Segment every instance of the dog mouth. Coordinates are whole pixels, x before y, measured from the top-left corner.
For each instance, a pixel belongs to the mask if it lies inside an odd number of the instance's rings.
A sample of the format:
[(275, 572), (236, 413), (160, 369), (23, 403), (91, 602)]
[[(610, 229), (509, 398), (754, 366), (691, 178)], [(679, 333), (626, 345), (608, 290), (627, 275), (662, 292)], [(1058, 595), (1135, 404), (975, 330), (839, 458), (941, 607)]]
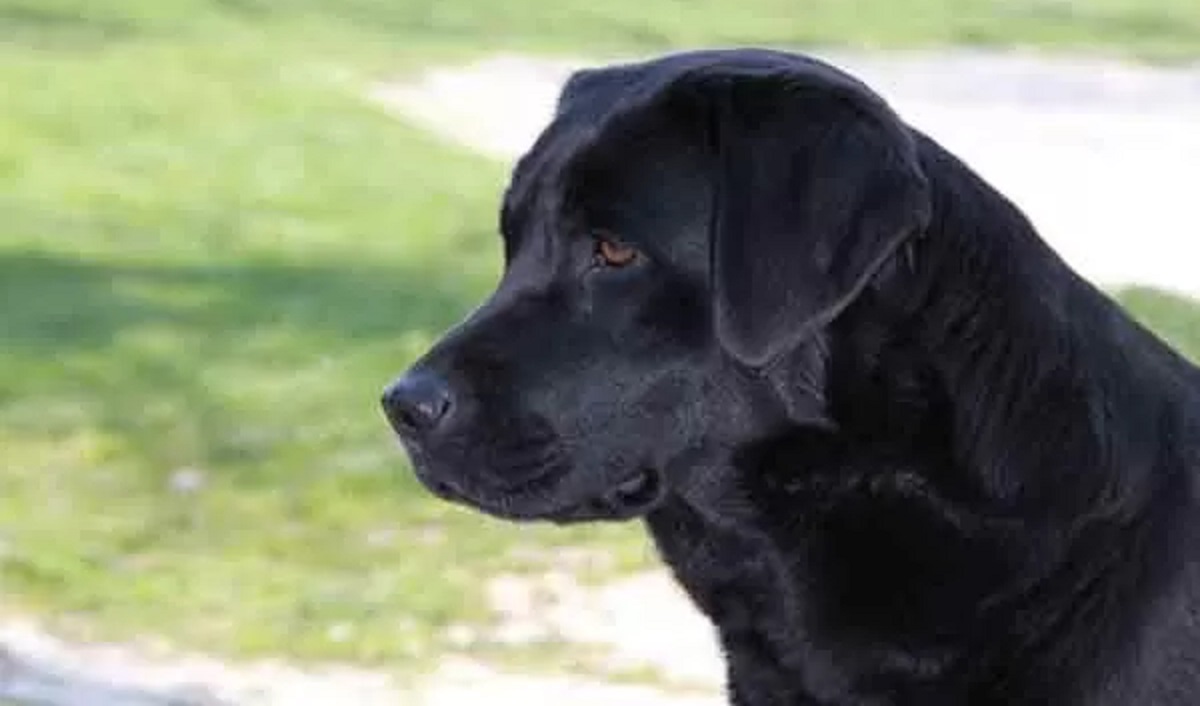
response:
[(608, 490), (597, 497), (567, 507), (547, 517), (551, 522), (564, 523), (594, 520), (626, 520), (645, 515), (659, 505), (665, 496), (666, 486), (661, 473), (651, 468), (642, 468), (623, 480), (611, 486)]
[(555, 503), (554, 497), (566, 474), (554, 473), (533, 480), (511, 489), (480, 492), (476, 489), (466, 489), (459, 484), (418, 474), (423, 484), (435, 495), (447, 501), (472, 507), (490, 515), (505, 519), (525, 521), (546, 521), (561, 524), (589, 521), (621, 521), (643, 516), (659, 505), (666, 495), (666, 484), (661, 472), (652, 468), (642, 468), (598, 493), (591, 494), (586, 499)]
[(641, 509), (653, 504), (660, 499), (662, 492), (663, 480), (658, 472), (652, 469), (641, 469), (632, 476), (614, 486), (605, 496), (606, 501), (616, 506)]

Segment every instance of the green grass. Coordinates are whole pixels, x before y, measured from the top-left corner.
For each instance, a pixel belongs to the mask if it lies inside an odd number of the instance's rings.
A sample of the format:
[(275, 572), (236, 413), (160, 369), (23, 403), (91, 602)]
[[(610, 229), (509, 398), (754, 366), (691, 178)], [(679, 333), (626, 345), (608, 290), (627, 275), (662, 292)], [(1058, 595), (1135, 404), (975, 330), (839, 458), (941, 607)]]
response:
[(586, 0), (152, 0), (3, 0), (0, 4), (0, 28), (21, 41), (73, 46), (165, 35), (217, 38), (231, 26), (337, 27), (350, 34), (393, 42), (474, 48), (505, 46), (582, 50), (656, 49), (704, 44), (851, 44), (878, 47), (905, 47), (930, 44), (1019, 45), (1125, 52), (1160, 58), (1196, 57), (1200, 52), (1200, 5), (1192, 0), (869, 0), (851, 3), (840, 0), (614, 0), (602, 4)]
[(1145, 287), (1127, 287), (1115, 293), (1116, 299), (1149, 326), (1170, 345), (1194, 359), (1200, 361), (1200, 305), (1196, 301)]
[[(496, 200), (505, 175), (498, 166), (453, 150), (387, 117), (360, 97), (361, 83), (328, 76), (317, 62), (279, 65), (253, 45), (233, 40), (219, 46), (154, 42), (51, 57), (9, 47), (0, 52), (4, 90), (13, 95), (0, 120), (0, 298), (0, 449), (0, 558), (5, 602), (108, 634), (166, 633), (190, 645), (241, 654), (284, 649), (300, 656), (396, 660), (435, 652), (438, 629), (451, 621), (485, 617), (478, 588), (488, 572), (551, 561), (554, 543), (622, 543), (635, 560), (642, 552), (634, 530), (593, 532), (516, 528), (432, 501), (416, 488), (376, 406), (379, 392), (439, 332), (469, 310), (497, 276)], [(171, 480), (199, 472), (206, 482), (197, 492), (173, 492)]]
[[(556, 529), (511, 526), (433, 501), (416, 487), (375, 406), (381, 386), (478, 301), (495, 280), (499, 251), (493, 223), (504, 170), (390, 119), (361, 97), (369, 80), (432, 60), (513, 47), (599, 52), (712, 43), (858, 43), (890, 46), (963, 41), (1099, 47), (1166, 55), (1200, 47), (1200, 5), (1175, 0), (1066, 2), (915, 2), (901, 11), (889, 0), (850, 7), (841, 1), (557, 2), (318, 0), (0, 0), (0, 590), (0, 609), (35, 612), (74, 632), (116, 637), (155, 633), (192, 647), (234, 654), (265, 653), (416, 665), (442, 649), (441, 629), (451, 622), (486, 620), (480, 586), (494, 570), (536, 570), (554, 561), (554, 546), (586, 546), (611, 555), (617, 571), (646, 561), (637, 527)], [(1196, 355), (1200, 317), (1191, 303), (1134, 291), (1128, 304)], [(199, 476), (199, 489), (179, 489), (179, 479)]]

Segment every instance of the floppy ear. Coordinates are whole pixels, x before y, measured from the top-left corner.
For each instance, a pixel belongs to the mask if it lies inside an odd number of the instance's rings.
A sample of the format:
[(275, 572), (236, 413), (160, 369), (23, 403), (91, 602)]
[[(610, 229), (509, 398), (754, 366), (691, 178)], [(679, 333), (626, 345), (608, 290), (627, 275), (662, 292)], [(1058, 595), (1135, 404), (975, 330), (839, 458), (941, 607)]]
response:
[(913, 135), (882, 99), (849, 75), (808, 57), (761, 50), (717, 50), (679, 54), (660, 60), (578, 72), (566, 83), (557, 107), (558, 118), (587, 126), (574, 157), (608, 151), (612, 139), (631, 129), (667, 130), (683, 141), (697, 141), (708, 154), (714, 195), (711, 215), (710, 256), (716, 335), (721, 345), (740, 361), (755, 368), (766, 365), (836, 317), (858, 295), (905, 240), (923, 234), (931, 214), (929, 186), (921, 168)]
[(872, 93), (847, 81), (828, 86), (793, 79), (786, 74), (730, 77), (711, 99), (717, 175), (711, 247), (716, 332), (721, 345), (737, 359), (753, 367), (766, 365), (832, 320), (850, 304), (906, 239), (923, 234), (930, 217), (930, 193), (909, 129)]

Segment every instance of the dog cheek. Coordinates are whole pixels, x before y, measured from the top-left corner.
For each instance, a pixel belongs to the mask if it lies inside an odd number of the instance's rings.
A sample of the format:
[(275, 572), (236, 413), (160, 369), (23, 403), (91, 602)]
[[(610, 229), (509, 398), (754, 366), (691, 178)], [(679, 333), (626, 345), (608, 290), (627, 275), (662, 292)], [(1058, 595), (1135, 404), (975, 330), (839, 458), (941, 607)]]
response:
[(703, 289), (680, 279), (665, 280), (646, 300), (635, 320), (638, 327), (655, 333), (657, 338), (676, 348), (691, 350), (703, 350), (713, 338), (711, 309)]
[(706, 424), (705, 415), (711, 411), (704, 401), (704, 369), (679, 361), (670, 369), (658, 372), (654, 379), (647, 382), (646, 388), (633, 405), (628, 420), (630, 433), (642, 443), (640, 463), (660, 467), (688, 447), (696, 443)]

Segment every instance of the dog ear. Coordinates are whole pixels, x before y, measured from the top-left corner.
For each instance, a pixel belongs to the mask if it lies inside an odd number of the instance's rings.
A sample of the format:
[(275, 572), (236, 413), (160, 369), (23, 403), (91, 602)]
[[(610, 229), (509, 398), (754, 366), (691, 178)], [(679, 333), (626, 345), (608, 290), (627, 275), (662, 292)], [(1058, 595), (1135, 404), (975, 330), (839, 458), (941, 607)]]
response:
[(731, 79), (711, 105), (716, 114), (714, 128), (718, 169), (711, 246), (711, 259), (717, 340), (737, 359), (752, 367), (764, 366), (831, 321), (852, 302), (906, 239), (925, 232), (931, 210), (928, 184), (920, 166), (911, 132), (872, 94), (856, 86), (838, 85), (831, 89), (789, 81), (788, 75)]
[(593, 152), (607, 153), (620, 135), (650, 126), (686, 141), (702, 141), (712, 178), (710, 259), (716, 335), (720, 344), (742, 363), (760, 368), (826, 324), (854, 300), (878, 270), (907, 238), (924, 232), (931, 214), (930, 195), (912, 133), (876, 94), (855, 79), (821, 62), (803, 56), (752, 50), (687, 53), (656, 61), (578, 72), (570, 78), (559, 99), (557, 116), (590, 126), (574, 157), (581, 159)]

